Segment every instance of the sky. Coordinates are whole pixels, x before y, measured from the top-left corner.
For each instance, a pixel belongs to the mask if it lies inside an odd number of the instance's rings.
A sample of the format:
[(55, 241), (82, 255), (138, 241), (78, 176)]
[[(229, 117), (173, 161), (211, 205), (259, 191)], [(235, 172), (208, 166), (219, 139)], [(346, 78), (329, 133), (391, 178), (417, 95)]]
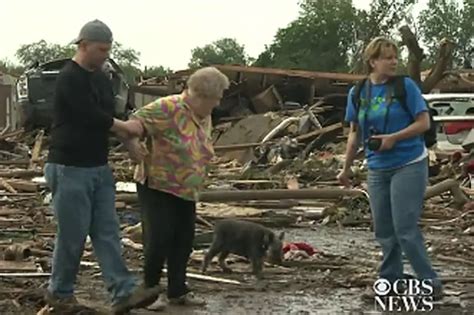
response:
[[(140, 52), (141, 66), (161, 65), (176, 70), (186, 69), (191, 56), (191, 50), (198, 46), (202, 46), (224, 37), (234, 38), (245, 47), (248, 54), (256, 58), (264, 49), (265, 45), (271, 43), (278, 29), (286, 26), (298, 16), (299, 11), (298, 0), (167, 0), (83, 0), (79, 1), (63, 0), (16, 0), (2, 2), (0, 12), (0, 60), (5, 58), (16, 62), (15, 51), (22, 45), (43, 39), (51, 43), (66, 44), (76, 37), (83, 24), (94, 19), (99, 19), (106, 23), (112, 30), (115, 40)], [(368, 8), (371, 0), (354, 0), (354, 5), (359, 8)], [(419, 7), (425, 4), (428, 0), (421, 0)]]

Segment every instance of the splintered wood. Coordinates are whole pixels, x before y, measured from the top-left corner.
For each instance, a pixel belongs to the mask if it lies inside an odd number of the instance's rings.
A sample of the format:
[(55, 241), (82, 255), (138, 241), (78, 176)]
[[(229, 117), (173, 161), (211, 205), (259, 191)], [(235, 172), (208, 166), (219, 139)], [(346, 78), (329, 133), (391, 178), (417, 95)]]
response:
[(36, 164), (39, 160), (42, 148), (43, 141), (44, 135), (44, 130), (40, 130), (37, 135), (36, 138), (32, 153), (31, 159), (30, 160), (29, 169), (34, 169), (36, 165)]
[(5, 179), (1, 178), (0, 180), (0, 184), (8, 191), (11, 193), (16, 194), (18, 193)]

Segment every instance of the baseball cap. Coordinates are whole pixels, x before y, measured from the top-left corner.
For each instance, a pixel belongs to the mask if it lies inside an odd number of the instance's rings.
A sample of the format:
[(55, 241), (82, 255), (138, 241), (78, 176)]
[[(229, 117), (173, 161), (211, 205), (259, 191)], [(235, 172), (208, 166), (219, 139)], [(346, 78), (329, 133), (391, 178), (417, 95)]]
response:
[(101, 21), (96, 19), (85, 24), (81, 29), (77, 38), (75, 38), (70, 44), (79, 44), (82, 40), (86, 40), (95, 42), (112, 43), (113, 39), (112, 33), (110, 29), (106, 24)]

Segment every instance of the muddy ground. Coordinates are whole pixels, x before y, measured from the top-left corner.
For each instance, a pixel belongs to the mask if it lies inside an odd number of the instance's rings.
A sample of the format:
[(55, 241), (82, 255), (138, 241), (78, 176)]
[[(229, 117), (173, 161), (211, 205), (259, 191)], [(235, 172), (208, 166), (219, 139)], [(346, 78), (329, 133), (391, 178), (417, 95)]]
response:
[[(266, 268), (266, 278), (263, 285), (257, 287), (249, 272), (249, 266), (245, 263), (235, 263), (230, 266), (235, 270), (231, 275), (223, 274), (214, 263), (210, 268), (208, 275), (241, 281), (242, 285), (232, 285), (199, 281), (190, 279), (189, 283), (199, 295), (207, 299), (208, 305), (202, 308), (189, 309), (177, 308), (169, 308), (164, 314), (360, 314), (374, 314), (374, 303), (365, 303), (360, 297), (376, 276), (376, 270), (380, 256), (379, 248), (368, 228), (356, 229), (315, 226), (311, 228), (284, 229), (288, 240), (308, 242), (323, 253), (313, 262), (296, 262), (291, 268), (273, 267)], [(436, 305), (432, 314), (474, 314), (474, 284), (472, 280), (474, 276), (474, 267), (456, 263), (446, 263), (434, 258), (433, 263), (442, 277), (448, 279), (445, 286), (448, 296), (443, 305)], [(35, 314), (43, 304), (41, 298), (42, 290), (48, 279), (22, 279), (0, 278), (0, 314)], [(107, 295), (98, 270), (90, 267), (82, 267), (77, 286), (77, 297), (84, 303), (97, 309), (99, 313), (107, 313)], [(433, 252), (456, 239), (460, 242), (474, 245), (473, 237), (426, 231), (427, 244), (434, 248)], [(126, 247), (125, 254), (128, 258), (129, 266), (139, 274), (141, 253)], [(190, 261), (189, 271), (199, 273), (199, 255)], [(132, 314), (154, 314), (145, 310), (137, 310)], [(463, 279), (467, 281), (472, 283), (462, 283)]]

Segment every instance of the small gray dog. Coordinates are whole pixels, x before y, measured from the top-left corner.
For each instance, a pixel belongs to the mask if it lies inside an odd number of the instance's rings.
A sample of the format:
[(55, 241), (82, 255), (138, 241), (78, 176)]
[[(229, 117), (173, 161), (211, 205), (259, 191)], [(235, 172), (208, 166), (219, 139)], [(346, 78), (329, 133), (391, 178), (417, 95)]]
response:
[(281, 264), (283, 255), (282, 248), (282, 241), (284, 237), (284, 231), (278, 237), (269, 229), (259, 224), (245, 221), (230, 219), (225, 219), (220, 221), (215, 225), (214, 230), (213, 242), (204, 259), (201, 272), (205, 273), (211, 260), (218, 254), (219, 264), (222, 270), (228, 273), (233, 271), (226, 265), (225, 260), (230, 253), (245, 257), (250, 260), (253, 272), (257, 279), (262, 279), (263, 260), (268, 256), (270, 263)]

